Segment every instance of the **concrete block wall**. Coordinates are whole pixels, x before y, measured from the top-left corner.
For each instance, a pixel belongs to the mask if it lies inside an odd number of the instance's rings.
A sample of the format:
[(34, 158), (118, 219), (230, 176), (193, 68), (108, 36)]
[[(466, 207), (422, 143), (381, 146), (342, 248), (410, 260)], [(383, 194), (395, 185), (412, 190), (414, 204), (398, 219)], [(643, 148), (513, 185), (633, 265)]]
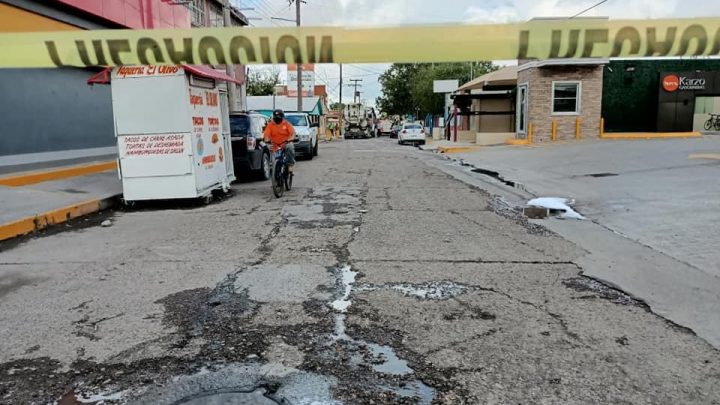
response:
[[(528, 120), (533, 126), (533, 142), (551, 142), (552, 126), (553, 119), (557, 122), (557, 140), (575, 139), (576, 125), (576, 119), (581, 118), (581, 137), (586, 138), (598, 138), (600, 134), (600, 125), (602, 101), (603, 71), (603, 66), (553, 66), (540, 68), (532, 67), (518, 72), (518, 84), (528, 83)], [(575, 115), (552, 115), (552, 85), (553, 81), (582, 81), (580, 113)]]

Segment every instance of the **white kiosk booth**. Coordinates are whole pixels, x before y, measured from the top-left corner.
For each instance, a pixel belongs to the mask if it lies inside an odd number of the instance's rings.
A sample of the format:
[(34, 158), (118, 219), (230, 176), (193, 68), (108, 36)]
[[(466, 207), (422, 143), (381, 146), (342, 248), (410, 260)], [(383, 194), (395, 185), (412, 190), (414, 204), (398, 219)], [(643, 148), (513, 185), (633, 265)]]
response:
[(129, 203), (142, 200), (211, 198), (213, 190), (229, 191), (231, 181), (235, 180), (230, 137), (229, 112), (224, 81), (236, 81), (225, 74), (206, 67), (184, 65), (180, 66), (127, 66), (113, 68), (111, 76), (111, 83), (115, 130), (118, 146), (118, 168), (123, 187), (124, 200)]

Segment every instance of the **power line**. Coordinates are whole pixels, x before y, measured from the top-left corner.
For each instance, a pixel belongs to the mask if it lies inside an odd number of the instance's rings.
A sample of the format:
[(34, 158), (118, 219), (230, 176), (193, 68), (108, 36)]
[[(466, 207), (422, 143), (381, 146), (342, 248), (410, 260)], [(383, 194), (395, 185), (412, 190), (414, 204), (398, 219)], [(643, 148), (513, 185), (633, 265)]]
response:
[(255, 5), (265, 13), (269, 15), (272, 15), (272, 8), (266, 0), (252, 0), (255, 4)]
[(254, 5), (256, 9), (255, 11), (270, 22), (272, 25), (277, 26), (281, 26), (280, 24), (273, 20), (272, 19), (272, 12), (268, 13), (269, 8), (266, 7), (264, 1), (262, 4), (260, 1), (256, 0), (249, 0), (251, 3), (251, 5)]
[(586, 9), (568, 18), (570, 18), (571, 19), (579, 16), (607, 2), (609, 0), (603, 0)]
[(367, 72), (379, 75), (384, 74), (384, 72), (379, 72), (354, 64), (349, 65), (357, 69)]

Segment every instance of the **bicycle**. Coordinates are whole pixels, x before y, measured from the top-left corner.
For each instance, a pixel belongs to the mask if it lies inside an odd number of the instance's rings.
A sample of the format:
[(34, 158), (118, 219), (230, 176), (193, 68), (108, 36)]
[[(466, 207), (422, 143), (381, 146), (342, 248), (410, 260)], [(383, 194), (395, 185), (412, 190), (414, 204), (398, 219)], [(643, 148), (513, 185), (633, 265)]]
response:
[(709, 130), (713, 128), (713, 126), (715, 130), (720, 131), (720, 114), (715, 114), (709, 113), (710, 117), (705, 123), (704, 126), (705, 130)]
[[(286, 158), (285, 147), (288, 142), (286, 140), (278, 150), (273, 153), (274, 161), (271, 178), (272, 187), (273, 193), (276, 198), (281, 198), (286, 190), (290, 191), (292, 187), (293, 173), (289, 172), (288, 166)], [(296, 139), (291, 142), (296, 143)]]

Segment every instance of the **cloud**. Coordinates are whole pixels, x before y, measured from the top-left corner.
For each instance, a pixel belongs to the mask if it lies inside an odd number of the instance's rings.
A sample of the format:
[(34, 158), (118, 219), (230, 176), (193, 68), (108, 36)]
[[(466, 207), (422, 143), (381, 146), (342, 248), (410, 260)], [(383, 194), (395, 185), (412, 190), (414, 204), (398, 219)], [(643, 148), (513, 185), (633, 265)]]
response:
[[(535, 17), (568, 17), (595, 4), (600, 0), (458, 0), (447, 1), (425, 0), (309, 0), (303, 4), (302, 25), (325, 26), (385, 26), (411, 24), (462, 22), (468, 23), (490, 23), (523, 22)], [(676, 18), (720, 16), (720, 0), (608, 0), (607, 2), (587, 12), (583, 16), (601, 16), (616, 19)], [(364, 78), (364, 98), (374, 100), (380, 93), (380, 86), (376, 76), (368, 76), (367, 70), (383, 71), (387, 65), (360, 65), (364, 70), (346, 64), (344, 74), (345, 80), (352, 78)], [(340, 75), (336, 64), (319, 67), (318, 83), (326, 80), (336, 100), (338, 95), (337, 81)], [(256, 0), (262, 3), (267, 3), (271, 9), (285, 9), (279, 17), (294, 18), (294, 10), (282, 6), (287, 0)], [(352, 90), (346, 87), (343, 91), (346, 101), (351, 96)], [(261, 21), (255, 25), (270, 25), (270, 21)], [(503, 61), (507, 64), (514, 61)]]
[[(597, 4), (599, 0), (506, 0), (471, 6), (466, 9), (465, 16), (465, 22), (477, 22), (496, 23), (525, 21), (535, 17), (558, 17), (571, 16)], [(583, 16), (601, 16), (613, 19), (645, 19), (702, 17), (720, 15), (720, 1), (699, 0), (609, 0), (607, 2), (586, 12)]]

